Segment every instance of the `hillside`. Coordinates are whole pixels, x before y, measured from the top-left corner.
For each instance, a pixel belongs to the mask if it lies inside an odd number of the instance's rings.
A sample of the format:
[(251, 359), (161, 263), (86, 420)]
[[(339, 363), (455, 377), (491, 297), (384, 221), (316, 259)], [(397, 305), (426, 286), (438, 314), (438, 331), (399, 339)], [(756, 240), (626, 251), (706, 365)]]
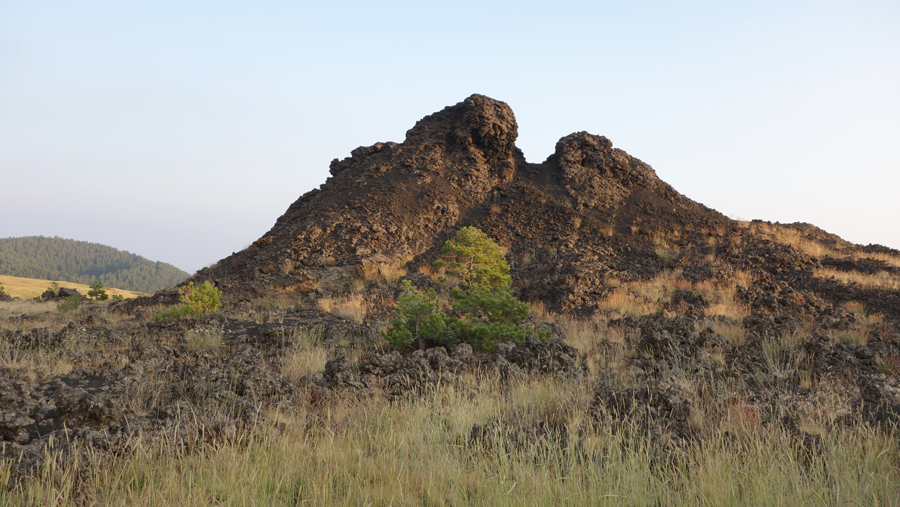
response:
[[(0, 275), (0, 285), (2, 285), (5, 293), (10, 296), (15, 298), (28, 299), (38, 298), (49, 288), (51, 283), (55, 282), (62, 288), (76, 289), (81, 295), (86, 295), (91, 289), (89, 285), (61, 280), (53, 280), (35, 279)], [(119, 295), (127, 299), (138, 297), (142, 294), (111, 287), (105, 287), (104, 288), (108, 296)]]
[(0, 239), (0, 275), (49, 280), (58, 280), (88, 284), (98, 279), (104, 286), (118, 288), (130, 291), (149, 293), (177, 284), (190, 275), (169, 264), (150, 261), (140, 256), (100, 244), (68, 239), (33, 236)]

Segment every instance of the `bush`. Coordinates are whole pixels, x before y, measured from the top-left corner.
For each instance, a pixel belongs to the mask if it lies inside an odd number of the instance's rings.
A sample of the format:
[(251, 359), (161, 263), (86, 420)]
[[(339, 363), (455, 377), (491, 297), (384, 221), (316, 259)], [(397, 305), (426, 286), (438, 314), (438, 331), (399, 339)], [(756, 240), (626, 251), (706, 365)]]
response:
[(57, 305), (57, 310), (62, 313), (68, 313), (73, 312), (78, 309), (81, 301), (80, 297), (75, 295), (67, 297), (61, 302)]
[(124, 297), (122, 295), (118, 294), (114, 294), (112, 295), (111, 296), (111, 300), (114, 301), (123, 301), (124, 299)]
[(446, 329), (444, 316), (440, 312), (440, 306), (436, 292), (432, 287), (428, 292), (423, 293), (414, 288), (409, 280), (403, 280), (402, 285), (403, 292), (400, 296), (395, 311), (398, 317), (391, 320), (390, 326), (383, 334), (384, 338), (395, 348), (402, 349), (410, 346), (415, 341), (419, 349), (423, 349), (426, 339), (433, 340), (437, 337), (443, 335)]
[(4, 296), (5, 294), (5, 289), (2, 283), (0, 283), (0, 296)]
[(403, 290), (395, 310), (397, 317), (391, 320), (390, 328), (382, 335), (394, 348), (406, 348), (415, 342), (421, 350), (427, 342), (449, 346), (462, 342), (469, 343), (476, 351), (493, 352), (500, 341), (513, 341), (521, 346), (529, 335), (545, 340), (550, 333), (541, 333), (523, 324), (529, 314), (529, 304), (516, 300), (510, 290), (509, 266), (503, 257), (502, 249), (482, 231), (473, 227), (465, 227), (443, 246), (441, 258), (434, 263), (439, 267), (445, 267), (447, 273), (460, 279), (460, 286), (452, 288), (451, 295), (452, 314), (442, 312), (434, 288), (425, 293), (415, 289), (408, 280), (403, 282)]
[(441, 251), (441, 258), (434, 262), (435, 267), (444, 267), (447, 274), (460, 278), (464, 284), (509, 289), (511, 278), (507, 273), (510, 268), (504, 257), (501, 247), (487, 236), (483, 231), (474, 227), (464, 227), (458, 231), (456, 237), (446, 242)]
[(206, 281), (196, 288), (192, 281), (186, 286), (179, 288), (179, 291), (181, 304), (168, 310), (156, 313), (153, 319), (157, 321), (173, 318), (180, 318), (185, 317), (196, 318), (215, 313), (221, 308), (222, 304), (220, 300), (222, 293), (220, 290), (212, 286), (209, 281)]
[(90, 297), (92, 297), (96, 300), (107, 300), (109, 296), (108, 296), (103, 288), (102, 284), (98, 281), (94, 281), (90, 286), (91, 290), (86, 294)]
[(533, 329), (525, 327), (522, 323), (528, 317), (530, 305), (517, 300), (508, 289), (495, 288), (485, 288), (474, 284), (464, 289), (454, 288), (452, 292), (452, 307), (457, 316), (449, 319), (448, 324), (453, 338), (448, 344), (462, 341), (471, 344), (473, 349), (493, 352), (500, 341), (512, 341), (521, 346)]

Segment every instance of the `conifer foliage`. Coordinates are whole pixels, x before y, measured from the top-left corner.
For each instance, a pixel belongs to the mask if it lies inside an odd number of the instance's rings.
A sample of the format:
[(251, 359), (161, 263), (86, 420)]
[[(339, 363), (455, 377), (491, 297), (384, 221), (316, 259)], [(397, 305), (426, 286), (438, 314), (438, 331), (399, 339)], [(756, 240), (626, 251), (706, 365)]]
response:
[(176, 285), (188, 277), (187, 273), (169, 264), (150, 261), (137, 255), (100, 244), (68, 239), (33, 236), (14, 238), (0, 238), (0, 275), (52, 280), (59, 280), (87, 284), (97, 281), (103, 286), (148, 293)]
[(438, 297), (433, 288), (424, 293), (413, 287), (407, 279), (403, 281), (401, 294), (395, 309), (396, 316), (384, 334), (385, 339), (396, 348), (406, 348), (416, 344), (420, 350), (428, 343), (450, 346), (460, 342), (469, 343), (476, 351), (493, 352), (500, 341), (512, 341), (521, 345), (529, 335), (541, 340), (548, 336), (523, 324), (529, 314), (529, 304), (516, 300), (510, 289), (509, 265), (504, 258), (502, 248), (476, 227), (465, 227), (442, 247), (442, 256), (434, 265), (444, 268), (448, 275), (458, 278), (461, 282), (451, 290), (450, 311), (442, 310)]
[(91, 290), (87, 294), (88, 296), (93, 298), (96, 300), (107, 300), (109, 297), (105, 290), (103, 289), (103, 285), (98, 281), (94, 281), (90, 286)]

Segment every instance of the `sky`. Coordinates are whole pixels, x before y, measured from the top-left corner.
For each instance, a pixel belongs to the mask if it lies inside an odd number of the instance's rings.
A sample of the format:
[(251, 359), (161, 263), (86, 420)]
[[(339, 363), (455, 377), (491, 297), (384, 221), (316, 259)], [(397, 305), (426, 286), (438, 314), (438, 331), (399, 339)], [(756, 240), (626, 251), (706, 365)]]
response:
[(102, 243), (193, 272), (243, 248), (267, 232), (295, 199), (326, 181), (330, 160), (348, 156), (355, 147), (402, 140), (417, 120), (478, 92), (510, 104), (519, 124), (518, 145), (531, 163), (544, 161), (560, 138), (578, 130), (608, 137), (614, 145), (649, 164), (680, 193), (734, 218), (811, 223), (853, 242), (900, 246), (900, 1), (617, 2), (427, 2), (167, 1), (0, 0), (0, 237), (45, 235)]

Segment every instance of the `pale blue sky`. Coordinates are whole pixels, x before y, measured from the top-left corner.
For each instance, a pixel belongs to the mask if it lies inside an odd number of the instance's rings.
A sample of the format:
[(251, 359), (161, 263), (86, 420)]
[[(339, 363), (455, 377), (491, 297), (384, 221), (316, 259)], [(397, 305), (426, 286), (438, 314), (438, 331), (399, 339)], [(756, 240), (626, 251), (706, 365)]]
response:
[(381, 141), (399, 141), (418, 119), (477, 92), (508, 102), (519, 120), (519, 144), (530, 162), (544, 161), (560, 137), (582, 130), (609, 137), (614, 145), (652, 165), (661, 177), (687, 196), (736, 218), (810, 222), (852, 241), (900, 247), (900, 2), (681, 2), (513, 2), (432, 4), (424, 2), (375, 2), (80, 1), (0, 0), (0, 236), (51, 235), (103, 243), (194, 271), (234, 252), (264, 234), (296, 198), (325, 181), (330, 160), (347, 156), (353, 148)]

